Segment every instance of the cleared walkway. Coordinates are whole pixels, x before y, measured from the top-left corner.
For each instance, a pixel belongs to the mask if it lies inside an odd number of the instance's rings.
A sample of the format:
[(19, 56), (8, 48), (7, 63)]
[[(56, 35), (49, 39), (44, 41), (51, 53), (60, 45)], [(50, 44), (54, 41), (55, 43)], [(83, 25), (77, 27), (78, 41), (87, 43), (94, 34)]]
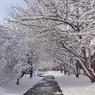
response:
[(55, 79), (52, 75), (50, 75), (45, 77), (40, 81), (40, 82), (33, 86), (33, 88), (31, 88), (24, 94), (22, 95), (63, 95), (61, 90), (58, 84)]

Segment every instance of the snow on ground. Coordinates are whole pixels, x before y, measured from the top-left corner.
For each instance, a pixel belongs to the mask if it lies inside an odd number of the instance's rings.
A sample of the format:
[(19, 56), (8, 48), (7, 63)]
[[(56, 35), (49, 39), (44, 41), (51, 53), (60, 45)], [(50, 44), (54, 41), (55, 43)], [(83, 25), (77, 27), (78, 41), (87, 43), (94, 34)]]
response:
[(22, 95), (28, 90), (34, 86), (32, 85), (34, 85), (39, 82), (42, 78), (40, 77), (34, 76), (34, 77), (30, 79), (30, 76), (29, 75), (25, 75), (20, 81), (20, 85), (18, 85), (16, 84), (16, 80), (13, 81), (7, 85), (5, 86), (7, 87), (0, 87), (0, 95)]
[(44, 75), (54, 75), (54, 76), (60, 87), (64, 95), (95, 95), (95, 83), (91, 83), (91, 81), (87, 78), (89, 77), (83, 76), (82, 75), (78, 78), (77, 78), (73, 75), (70, 76), (66, 75), (62, 74), (64, 73), (56, 72), (49, 72), (46, 74)]
[[(54, 76), (60, 87), (64, 95), (95, 95), (95, 83), (91, 83), (91, 82), (86, 76), (82, 76), (82, 75), (78, 78), (77, 78), (73, 75), (69, 76), (67, 75), (63, 75), (65, 74), (55, 71), (50, 71), (46, 73), (45, 72), (44, 76), (47, 75), (54, 75)], [(28, 75), (26, 75), (21, 79), (20, 84), (21, 85), (16, 85), (15, 82), (17, 81), (13, 81), (10, 83), (5, 87), (4, 88), (0, 87), (0, 95), (23, 95), (29, 88), (34, 87), (32, 86), (39, 82), (42, 78), (43, 77), (40, 77), (34, 76), (31, 80)]]

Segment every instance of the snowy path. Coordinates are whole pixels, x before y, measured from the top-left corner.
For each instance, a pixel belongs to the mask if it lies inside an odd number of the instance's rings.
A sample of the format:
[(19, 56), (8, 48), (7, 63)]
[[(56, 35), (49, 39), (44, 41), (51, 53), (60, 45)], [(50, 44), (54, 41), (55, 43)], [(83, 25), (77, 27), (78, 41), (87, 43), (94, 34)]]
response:
[(44, 80), (42, 80), (38, 83), (35, 85), (34, 86), (34, 87), (29, 89), (24, 95), (63, 95), (61, 90), (58, 84), (55, 79), (52, 75), (47, 75), (49, 76), (46, 76), (42, 79)]

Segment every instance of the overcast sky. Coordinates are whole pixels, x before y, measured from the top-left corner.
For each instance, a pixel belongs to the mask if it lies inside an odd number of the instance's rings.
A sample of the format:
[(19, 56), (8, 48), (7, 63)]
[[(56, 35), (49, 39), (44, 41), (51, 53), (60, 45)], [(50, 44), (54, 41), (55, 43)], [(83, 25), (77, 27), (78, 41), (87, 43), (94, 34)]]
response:
[(22, 6), (25, 7), (28, 5), (23, 1), (25, 0), (0, 0), (0, 22), (2, 22), (4, 17), (6, 17), (8, 13), (8, 9), (10, 9), (11, 5), (17, 5), (17, 3)]

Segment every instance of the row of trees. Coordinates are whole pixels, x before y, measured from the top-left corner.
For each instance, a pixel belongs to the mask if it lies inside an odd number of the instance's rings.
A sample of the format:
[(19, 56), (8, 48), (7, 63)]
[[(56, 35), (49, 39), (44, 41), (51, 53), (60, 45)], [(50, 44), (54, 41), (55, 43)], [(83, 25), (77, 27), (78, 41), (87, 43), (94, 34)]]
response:
[[(27, 9), (25, 9), (19, 6), (12, 6), (12, 9), (10, 13), (9, 12), (10, 17), (6, 19), (6, 27), (8, 27), (9, 33), (12, 37), (12, 41), (8, 41), (12, 44), (6, 49), (6, 55), (4, 51), (4, 53), (7, 57), (7, 59), (8, 59), (6, 63), (12, 64), (13, 62), (13, 67), (15, 67), (15, 70), (14, 68), (10, 71), (17, 71), (17, 67), (19, 72), (20, 68), (20, 67), (24, 67), (20, 64), (26, 63), (24, 64), (26, 67), (27, 63), (26, 61), (27, 59), (25, 55), (25, 54), (29, 54), (34, 65), (34, 67), (39, 68), (40, 65), (43, 69), (43, 66), (45, 66), (40, 64), (44, 62), (44, 60), (48, 61), (49, 64), (46, 66), (56, 66), (56, 64), (60, 65), (60, 64), (64, 66), (65, 70), (70, 74), (70, 69), (74, 69), (73, 70), (78, 77), (77, 72), (76, 66), (77, 64), (76, 60), (78, 60), (83, 69), (92, 82), (95, 82), (94, 66), (95, 62), (93, 52), (94, 54), (94, 40), (95, 32), (94, 34), (95, 23), (95, 19), (94, 21), (95, 15), (95, 1), (93, 0), (80, 0), (34, 0), (24, 0), (27, 4), (28, 5)], [(32, 56), (31, 51), (33, 51)], [(55, 65), (51, 65), (54, 64), (55, 62)]]

